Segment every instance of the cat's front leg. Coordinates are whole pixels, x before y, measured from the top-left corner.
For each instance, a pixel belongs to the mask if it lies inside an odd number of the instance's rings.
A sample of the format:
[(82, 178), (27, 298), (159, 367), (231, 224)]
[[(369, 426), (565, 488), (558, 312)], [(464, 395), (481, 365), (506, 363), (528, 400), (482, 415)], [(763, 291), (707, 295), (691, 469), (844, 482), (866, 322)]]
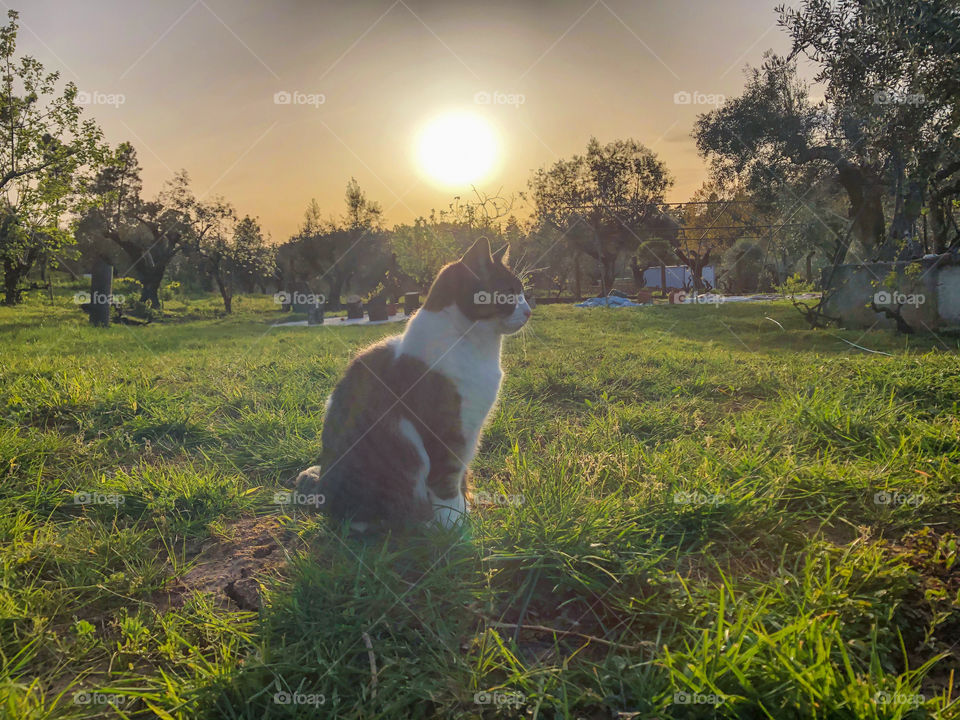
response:
[(428, 449), (431, 454), (431, 466), (427, 481), (429, 496), (434, 509), (434, 522), (446, 528), (451, 528), (465, 521), (470, 508), (467, 499), (467, 469), (464, 461), (450, 445), (460, 445), (459, 438), (449, 438), (447, 443), (436, 442)]
[(437, 497), (432, 497), (434, 512), (434, 522), (443, 527), (449, 529), (454, 527), (466, 521), (469, 510), (469, 505), (465, 497), (458, 492), (454, 497), (446, 499), (441, 499)]

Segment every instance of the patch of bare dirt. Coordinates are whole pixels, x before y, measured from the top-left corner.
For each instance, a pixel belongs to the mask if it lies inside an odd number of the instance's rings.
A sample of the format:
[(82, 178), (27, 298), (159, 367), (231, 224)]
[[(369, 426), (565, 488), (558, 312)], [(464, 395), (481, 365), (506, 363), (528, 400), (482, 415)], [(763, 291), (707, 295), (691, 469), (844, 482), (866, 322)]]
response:
[(160, 609), (181, 606), (192, 593), (209, 593), (224, 606), (257, 612), (261, 605), (261, 580), (278, 575), (287, 562), (289, 549), (300, 542), (296, 536), (282, 528), (275, 517), (244, 518), (228, 526), (224, 536), (207, 539), (187, 552), (188, 571), (173, 578), (157, 600)]

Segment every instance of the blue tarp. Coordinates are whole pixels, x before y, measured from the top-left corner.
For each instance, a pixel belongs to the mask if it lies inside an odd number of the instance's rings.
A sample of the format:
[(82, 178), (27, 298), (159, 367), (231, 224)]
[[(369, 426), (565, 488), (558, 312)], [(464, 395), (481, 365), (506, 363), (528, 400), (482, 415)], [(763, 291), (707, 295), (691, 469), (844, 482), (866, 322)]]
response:
[(575, 307), (595, 307), (599, 306), (616, 307), (639, 307), (644, 304), (634, 302), (629, 299), (616, 296), (610, 296), (606, 297), (600, 297), (590, 298), (581, 303), (575, 304)]

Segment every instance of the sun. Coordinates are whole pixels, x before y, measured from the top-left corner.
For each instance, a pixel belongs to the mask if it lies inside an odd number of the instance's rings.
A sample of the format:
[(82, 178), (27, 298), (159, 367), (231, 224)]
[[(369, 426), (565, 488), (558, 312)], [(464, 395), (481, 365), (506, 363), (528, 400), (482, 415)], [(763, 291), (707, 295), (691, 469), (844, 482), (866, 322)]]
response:
[(419, 132), (416, 143), (416, 157), (420, 170), (435, 183), (448, 187), (456, 187), (478, 182), (489, 176), (496, 166), (499, 155), (499, 145), (496, 131), (483, 117), (466, 111), (454, 111), (437, 116), (428, 122)]

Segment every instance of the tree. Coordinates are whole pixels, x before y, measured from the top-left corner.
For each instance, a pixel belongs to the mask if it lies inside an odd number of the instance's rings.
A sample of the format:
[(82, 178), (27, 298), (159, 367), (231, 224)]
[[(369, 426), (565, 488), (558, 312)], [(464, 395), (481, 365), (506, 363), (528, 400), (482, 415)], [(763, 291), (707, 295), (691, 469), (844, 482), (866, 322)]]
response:
[(347, 227), (352, 230), (364, 231), (380, 227), (382, 216), (382, 206), (377, 202), (369, 200), (366, 194), (360, 187), (355, 178), (351, 177), (346, 189), (345, 196), (347, 211), (344, 221)]
[(146, 201), (141, 198), (140, 166), (134, 148), (128, 143), (122, 143), (106, 159), (105, 164), (90, 185), (90, 192), (96, 199), (78, 223), (77, 231), (88, 248), (111, 260), (112, 264), (126, 266), (122, 274), (131, 273), (142, 285), (140, 300), (160, 308), (159, 291), (167, 268), (172, 259), (187, 247), (192, 237), (192, 196), (189, 191), (189, 177), (183, 170), (169, 181), (155, 200)]
[(529, 183), (537, 219), (564, 233), (574, 251), (584, 253), (601, 263), (603, 287), (611, 288), (614, 282), (617, 262), (624, 253), (636, 250), (641, 240), (639, 230), (657, 211), (655, 204), (662, 202), (666, 191), (674, 183), (665, 165), (654, 152), (632, 139), (615, 141), (602, 146), (592, 137), (585, 153), (557, 161), (552, 167), (536, 171)]
[[(921, 217), (929, 216), (933, 237), (928, 248), (940, 253), (960, 236), (954, 215), (960, 193), (960, 81), (956, 68), (956, 48), (960, 40), (960, 19), (954, 3), (937, 3), (924, 0), (805, 0), (798, 9), (778, 8), (781, 25), (791, 37), (792, 51), (786, 58), (768, 54), (761, 68), (749, 70), (745, 93), (698, 119), (695, 135), (701, 152), (710, 157), (716, 174), (742, 174), (757, 187), (790, 184), (792, 171), (804, 166), (832, 167), (849, 199), (850, 232), (857, 245), (856, 259), (912, 258), (924, 252), (918, 237)], [(812, 103), (807, 85), (797, 80), (795, 58), (803, 55), (818, 68), (813, 82), (823, 87), (824, 101)]]
[(420, 217), (415, 220), (413, 225), (396, 225), (391, 233), (390, 246), (397, 259), (398, 268), (416, 283), (422, 293), (426, 291), (442, 267), (457, 256), (457, 244), (452, 233), (446, 232), (435, 223), (429, 222), (426, 218)]
[(57, 94), (58, 72), (46, 72), (41, 63), (27, 55), (16, 60), (17, 12), (9, 10), (7, 24), (0, 29), (0, 169), (0, 190), (3, 194), (2, 221), (0, 225), (0, 260), (3, 264), (5, 304), (15, 304), (21, 301), (21, 284), (37, 262), (45, 267), (57, 263), (61, 249), (73, 241), (62, 223), (83, 202), (84, 173), (100, 159), (102, 133), (93, 120), (80, 121), (81, 109), (76, 102), (77, 87), (68, 82), (63, 91)]
[(885, 232), (881, 159), (872, 147), (861, 142), (853, 127), (842, 122), (842, 116), (824, 102), (814, 104), (810, 99), (808, 85), (798, 79), (795, 62), (768, 52), (761, 67), (748, 70), (744, 94), (697, 118), (694, 134), (700, 152), (709, 159), (714, 176), (725, 181), (742, 179), (755, 197), (771, 200), (795, 179), (799, 168), (809, 163), (832, 166), (849, 199), (853, 233), (865, 250), (876, 254), (883, 245)]
[[(444, 210), (432, 209), (428, 217), (418, 217), (412, 225), (396, 225), (391, 232), (390, 248), (396, 258), (399, 271), (415, 282), (421, 292), (425, 292), (444, 265), (457, 259), (480, 237), (486, 237), (494, 244), (517, 240), (521, 232), (515, 218), (510, 214), (515, 200), (514, 196), (491, 195), (474, 188), (474, 199), (466, 202), (456, 195)], [(502, 230), (500, 221), (506, 217), (506, 225)]]
[(339, 306), (341, 297), (356, 277), (363, 277), (364, 285), (376, 285), (388, 268), (390, 259), (386, 252), (384, 233), (380, 229), (382, 210), (379, 204), (370, 200), (352, 177), (345, 192), (346, 212), (341, 218), (323, 219), (317, 202), (312, 200), (305, 213), (303, 222), (296, 235), (277, 249), (277, 264), (283, 286), (288, 290), (317, 294), (322, 282), (327, 286), (327, 303), (334, 307)]
[(926, 0), (840, 0), (828, 3), (821, 0), (807, 0), (797, 9), (778, 8), (781, 24), (793, 41), (791, 56), (804, 55), (819, 65), (816, 81), (824, 84), (838, 119), (849, 129), (848, 136), (882, 151), (886, 163), (887, 183), (893, 194), (892, 239), (910, 238), (925, 205), (931, 221), (934, 252), (946, 250), (950, 227), (958, 231), (953, 214), (960, 189), (960, 75), (957, 71), (957, 47), (960, 42), (960, 16), (955, 2), (930, 2)]
[(232, 314), (232, 300), (236, 289), (268, 272), (273, 262), (272, 252), (265, 240), (258, 219), (247, 216), (237, 221), (231, 207), (228, 212), (223, 212), (224, 204), (217, 203), (218, 212), (210, 214), (213, 219), (201, 239), (197, 240), (196, 250), (204, 265), (206, 271), (214, 281), (223, 301), (226, 314)]
[(763, 223), (759, 210), (742, 187), (722, 184), (715, 179), (705, 182), (691, 197), (690, 203), (685, 205), (677, 212), (678, 232), (666, 234), (673, 254), (688, 268), (694, 287), (699, 291), (707, 290), (707, 284), (703, 277), (704, 269), (712, 263), (716, 264), (724, 252), (740, 238), (751, 233), (756, 234), (758, 225)]

